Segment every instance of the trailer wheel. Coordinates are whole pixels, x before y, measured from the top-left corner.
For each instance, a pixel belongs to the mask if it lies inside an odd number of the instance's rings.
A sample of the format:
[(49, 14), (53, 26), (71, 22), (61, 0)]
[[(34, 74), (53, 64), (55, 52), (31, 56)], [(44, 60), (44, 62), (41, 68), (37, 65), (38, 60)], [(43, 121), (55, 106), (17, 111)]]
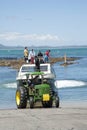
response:
[(53, 100), (51, 99), (49, 102), (49, 107), (51, 108), (53, 104)]
[(59, 97), (56, 97), (55, 100), (55, 105), (57, 109), (59, 106)]
[(46, 108), (51, 108), (52, 107), (52, 103), (53, 103), (51, 99), (50, 101), (45, 102), (47, 101), (43, 102), (42, 103), (43, 107)]
[(29, 100), (30, 104), (30, 108), (34, 108), (34, 98), (32, 97), (31, 96)]
[(27, 104), (27, 89), (23, 87), (19, 87), (18, 89), (17, 87), (15, 99), (16, 101), (17, 108), (26, 108)]

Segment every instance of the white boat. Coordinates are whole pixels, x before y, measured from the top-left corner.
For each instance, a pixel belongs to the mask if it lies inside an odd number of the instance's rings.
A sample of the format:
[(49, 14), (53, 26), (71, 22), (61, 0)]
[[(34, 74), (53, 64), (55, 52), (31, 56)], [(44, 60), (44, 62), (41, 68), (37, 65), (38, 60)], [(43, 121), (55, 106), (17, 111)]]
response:
[[(16, 80), (19, 80), (26, 79), (26, 75), (27, 73), (31, 73), (36, 71), (35, 68), (36, 70), (35, 66), (36, 68), (35, 64), (30, 64), (26, 63), (28, 64), (23, 64), (19, 70), (18, 74), (16, 78)], [(40, 64), (40, 71), (43, 72), (43, 77), (47, 79), (55, 79), (56, 76), (53, 68), (51, 64), (49, 63), (42, 63), (44, 64)]]

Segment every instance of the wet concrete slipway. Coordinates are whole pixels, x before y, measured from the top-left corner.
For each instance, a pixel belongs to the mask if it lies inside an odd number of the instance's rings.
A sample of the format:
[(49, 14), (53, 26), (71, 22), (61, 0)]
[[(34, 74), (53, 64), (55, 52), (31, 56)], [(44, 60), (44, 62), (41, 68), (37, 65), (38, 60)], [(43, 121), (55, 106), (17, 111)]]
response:
[(87, 130), (87, 104), (85, 107), (85, 102), (83, 106), (84, 107), (79, 107), (81, 106), (77, 104), (72, 106), (71, 105), (67, 106), (62, 106), (59, 108), (40, 108), (28, 109), (30, 108), (24, 109), (18, 109), (0, 110), (0, 130)]

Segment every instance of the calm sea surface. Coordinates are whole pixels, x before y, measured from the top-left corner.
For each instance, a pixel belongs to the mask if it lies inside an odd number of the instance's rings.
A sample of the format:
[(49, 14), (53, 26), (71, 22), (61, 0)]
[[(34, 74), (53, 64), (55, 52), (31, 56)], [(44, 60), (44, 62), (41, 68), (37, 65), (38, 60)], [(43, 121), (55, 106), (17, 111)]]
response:
[[(75, 64), (70, 65), (66, 67), (60, 66), (61, 62), (57, 63), (54, 64), (53, 67), (56, 74), (56, 86), (57, 86), (60, 99), (60, 102), (81, 102), (79, 101), (86, 102), (87, 104), (87, 48), (81, 47), (72, 48), (66, 47), (68, 48), (51, 48), (51, 56), (53, 57), (57, 57), (64, 56), (65, 53), (68, 57), (80, 57), (80, 59), (76, 61), (75, 60)], [(16, 79), (17, 71), (18, 70), (12, 69), (9, 67), (0, 67), (0, 109), (5, 109), (16, 108), (15, 100), (16, 84)], [(23, 49), (0, 49), (0, 58), (3, 57), (13, 57), (18, 58), (23, 57)], [(36, 55), (38, 53), (39, 49), (37, 48), (35, 48)], [(42, 49), (40, 50), (44, 53), (46, 50), (47, 49)]]

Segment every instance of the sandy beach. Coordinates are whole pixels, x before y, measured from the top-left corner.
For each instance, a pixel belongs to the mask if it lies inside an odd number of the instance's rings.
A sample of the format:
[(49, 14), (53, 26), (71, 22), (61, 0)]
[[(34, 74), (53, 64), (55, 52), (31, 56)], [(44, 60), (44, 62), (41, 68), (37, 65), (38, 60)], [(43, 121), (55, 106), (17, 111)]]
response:
[(30, 108), (24, 109), (14, 109), (4, 110), (0, 110), (0, 130), (87, 130), (87, 103), (86, 105), (85, 102), (81, 104), (80, 103), (72, 104), (72, 105), (68, 103), (60, 104), (60, 108), (50, 108), (43, 109), (45, 108), (40, 108), (28, 109)]

